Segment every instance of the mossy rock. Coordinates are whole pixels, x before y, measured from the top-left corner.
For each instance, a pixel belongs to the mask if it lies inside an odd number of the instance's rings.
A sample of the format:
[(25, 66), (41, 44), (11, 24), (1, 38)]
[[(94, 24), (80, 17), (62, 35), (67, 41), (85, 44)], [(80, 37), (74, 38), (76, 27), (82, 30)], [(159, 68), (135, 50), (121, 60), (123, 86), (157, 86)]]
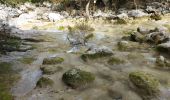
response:
[(43, 87), (51, 86), (55, 83), (49, 78), (45, 77), (41, 77), (37, 83), (37, 86), (42, 88)]
[(0, 91), (3, 91), (1, 92), (0, 93), (0, 100), (13, 100), (13, 98), (12, 94), (8, 91), (2, 90), (0, 88)]
[(117, 65), (125, 63), (125, 61), (121, 59), (115, 57), (112, 57), (108, 60), (108, 64), (111, 65)]
[(73, 88), (77, 88), (84, 87), (88, 85), (94, 81), (95, 79), (95, 77), (92, 73), (80, 70), (81, 69), (72, 68), (74, 69), (71, 69), (64, 73), (62, 78), (63, 82), (69, 86), (71, 86)]
[(126, 19), (117, 19), (116, 24), (127, 24), (128, 23)]
[(108, 57), (114, 55), (112, 53), (102, 52), (99, 52), (95, 53), (89, 54), (91, 53), (87, 54), (89, 53), (85, 54), (83, 54), (81, 55), (81, 59), (86, 62), (88, 59), (91, 60), (93, 60), (99, 58)]
[(25, 57), (21, 59), (18, 60), (21, 62), (25, 64), (30, 64), (36, 59), (32, 57)]
[(162, 18), (163, 17), (159, 14), (154, 14), (150, 16), (150, 18), (155, 20), (158, 21), (156, 20), (161, 20)]
[(118, 50), (123, 51), (130, 51), (134, 50), (132, 51), (136, 50), (140, 50), (144, 48), (146, 48), (144, 47), (148, 45), (144, 44), (146, 45), (142, 44), (137, 43), (139, 42), (125, 41), (119, 41), (117, 44), (117, 46)]
[(47, 74), (50, 75), (56, 73), (57, 71), (61, 71), (63, 68), (60, 66), (48, 65), (44, 65), (39, 68), (42, 70), (43, 74)]
[(16, 82), (19, 77), (16, 72), (14, 72), (12, 68), (12, 64), (8, 62), (0, 62), (0, 100), (13, 100), (13, 97), (10, 91), (12, 86), (14, 82)]
[(85, 41), (87, 41), (92, 38), (94, 37), (94, 33), (93, 35), (92, 33), (85, 36)]
[(15, 51), (19, 50), (20, 48), (20, 46), (22, 42), (20, 39), (10, 38), (7, 39), (2, 41), (0, 39), (0, 46), (1, 44), (0, 50), (3, 50), (8, 52)]
[(130, 38), (131, 41), (140, 42), (141, 43), (146, 42), (146, 35), (142, 34), (138, 32), (135, 32), (130, 35), (131, 39)]
[(50, 58), (46, 58), (43, 60), (43, 64), (46, 65), (59, 64), (65, 61), (64, 60), (64, 59), (60, 57), (54, 57)]
[(129, 74), (129, 78), (130, 80), (137, 88), (141, 93), (143, 95), (154, 96), (159, 93), (159, 84), (160, 84), (158, 80), (152, 75), (148, 73), (139, 71), (135, 71), (137, 72), (132, 72)]

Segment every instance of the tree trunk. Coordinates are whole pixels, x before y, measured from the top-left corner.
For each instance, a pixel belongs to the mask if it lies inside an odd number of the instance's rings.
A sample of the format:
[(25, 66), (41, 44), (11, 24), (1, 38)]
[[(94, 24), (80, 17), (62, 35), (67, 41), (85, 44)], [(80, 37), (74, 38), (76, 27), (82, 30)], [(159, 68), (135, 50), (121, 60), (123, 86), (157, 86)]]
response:
[(137, 7), (136, 0), (134, 0), (134, 4), (136, 11), (137, 9)]
[(90, 18), (90, 14), (89, 10), (90, 0), (89, 0), (86, 6), (86, 15), (88, 19)]

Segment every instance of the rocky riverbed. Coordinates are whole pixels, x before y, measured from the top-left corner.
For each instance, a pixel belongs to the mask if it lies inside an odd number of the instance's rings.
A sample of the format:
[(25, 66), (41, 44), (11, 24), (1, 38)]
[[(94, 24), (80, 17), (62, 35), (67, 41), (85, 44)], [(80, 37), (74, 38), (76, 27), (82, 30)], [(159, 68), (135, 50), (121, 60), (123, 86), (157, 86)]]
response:
[[(11, 88), (11, 93), (5, 92), (0, 94), (4, 96), (3, 100), (7, 100), (13, 97), (16, 100), (170, 100), (170, 88), (169, 69), (170, 65), (169, 50), (170, 15), (166, 14), (160, 17), (152, 18), (147, 14), (138, 10), (135, 10), (135, 20), (131, 13), (122, 13), (118, 15), (102, 17), (105, 15), (98, 12), (97, 17), (92, 18), (87, 21), (82, 17), (67, 17), (56, 12), (52, 12), (48, 14), (47, 19), (37, 18), (35, 12), (40, 12), (38, 11), (30, 10), (29, 12), (19, 15), (19, 17), (10, 18), (8, 23), (1, 25), (1, 27), (5, 33), (11, 33), (19, 38), (19, 47), (11, 49), (11, 47), (5, 48), (5, 54), (0, 55), (1, 66), (9, 69), (6, 70), (11, 74), (4, 73), (0, 76), (0, 80), (5, 78), (10, 79), (13, 84), (6, 85)], [(32, 8), (34, 7), (28, 4), (27, 3), (26, 8)], [(47, 7), (44, 7), (45, 11), (48, 11)], [(7, 77), (3, 75), (13, 76), (15, 77)], [(15, 27), (11, 27), (10, 25), (15, 25)], [(2, 86), (7, 82), (5, 81)], [(43, 9), (37, 8), (37, 9), (41, 10)]]

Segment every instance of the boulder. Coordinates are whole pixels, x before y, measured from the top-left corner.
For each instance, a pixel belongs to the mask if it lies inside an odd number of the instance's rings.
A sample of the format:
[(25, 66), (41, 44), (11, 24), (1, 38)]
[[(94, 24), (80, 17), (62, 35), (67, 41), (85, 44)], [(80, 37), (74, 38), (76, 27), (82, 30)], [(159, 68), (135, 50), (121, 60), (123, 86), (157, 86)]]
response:
[(156, 27), (155, 29), (151, 30), (146, 29), (142, 27), (138, 27), (137, 30), (137, 32), (135, 32), (132, 34), (131, 34), (130, 38), (131, 38), (130, 40), (138, 42), (148, 42), (152, 43), (157, 44), (163, 43), (169, 41), (169, 37), (167, 31), (167, 29), (163, 27)]
[(94, 81), (95, 79), (95, 77), (92, 73), (80, 70), (81, 69), (72, 68), (74, 69), (71, 69), (67, 71), (64, 73), (62, 78), (63, 82), (69, 86), (71, 86), (73, 88), (79, 88), (84, 87), (88, 85)]
[(137, 28), (137, 32), (138, 32), (145, 35), (145, 34), (149, 34), (150, 32), (150, 30), (144, 27), (141, 27), (141, 26)]
[(55, 22), (60, 20), (64, 18), (63, 16), (58, 13), (50, 13), (48, 14), (48, 18), (51, 22)]
[(134, 18), (147, 16), (149, 15), (140, 10), (133, 10), (129, 12), (128, 11), (128, 16), (131, 17), (136, 17)]
[(122, 14), (118, 14), (117, 17), (120, 19), (128, 19), (128, 15), (125, 13), (120, 13)]
[(157, 21), (162, 19), (162, 18), (161, 14), (157, 13), (153, 13), (150, 17), (152, 19)]
[(102, 47), (92, 47), (88, 49), (87, 53), (81, 55), (81, 59), (84, 61), (87, 61), (88, 59), (91, 60), (104, 57), (112, 56), (113, 55), (113, 51), (109, 48), (105, 46), (100, 46)]
[(146, 35), (142, 34), (138, 32), (133, 32), (135, 33), (131, 34), (131, 36), (130, 36), (132, 41), (140, 42), (141, 43), (146, 41)]
[(42, 87), (52, 86), (54, 84), (53, 80), (52, 80), (49, 78), (42, 76), (44, 77), (41, 77), (37, 83), (37, 87), (44, 88)]
[(136, 72), (132, 72), (129, 74), (129, 78), (130, 80), (136, 88), (137, 88), (141, 95), (153, 96), (157, 94), (159, 94), (160, 91), (159, 88), (160, 83), (159, 82), (153, 75), (145, 72), (139, 71), (134, 71)]
[(170, 53), (170, 41), (166, 42), (168, 43), (164, 43), (157, 45), (157, 50), (161, 52), (168, 53)]
[(52, 3), (48, 2), (49, 1), (44, 1), (43, 4), (44, 7), (51, 8), (52, 7)]
[(169, 38), (165, 32), (152, 32), (146, 36), (146, 40), (153, 43), (158, 44), (166, 42), (170, 39)]

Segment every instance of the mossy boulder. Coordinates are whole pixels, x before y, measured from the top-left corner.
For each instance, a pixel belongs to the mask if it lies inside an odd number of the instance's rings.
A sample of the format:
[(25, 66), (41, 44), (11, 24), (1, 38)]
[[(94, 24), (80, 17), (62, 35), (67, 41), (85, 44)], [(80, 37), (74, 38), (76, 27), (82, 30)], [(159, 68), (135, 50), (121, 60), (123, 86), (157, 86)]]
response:
[(161, 20), (162, 18), (162, 16), (160, 14), (156, 13), (154, 14), (153, 14), (149, 17), (152, 19), (158, 21), (156, 20)]
[(12, 100), (14, 99), (10, 90), (11, 90), (11, 86), (18, 80), (19, 76), (13, 69), (12, 66), (12, 64), (8, 62), (0, 62), (0, 100)]
[(112, 57), (108, 60), (108, 64), (111, 65), (117, 65), (125, 63), (125, 61), (116, 57)]
[(116, 24), (127, 24), (129, 22), (125, 19), (121, 18), (122, 19), (117, 19)]
[(142, 34), (138, 32), (135, 32), (130, 35), (132, 41), (139, 42), (141, 43), (146, 42), (146, 35), (144, 34)]
[(112, 54), (101, 52), (97, 53), (91, 54), (83, 54), (81, 55), (81, 59), (86, 62), (89, 58), (91, 60), (95, 59), (105, 57), (113, 55)]
[(45, 58), (43, 61), (43, 64), (46, 65), (60, 64), (60, 63), (64, 62), (64, 59), (60, 57), (53, 57), (49, 58)]
[(108, 57), (113, 55), (113, 53), (111, 49), (107, 47), (103, 46), (101, 47), (89, 49), (90, 50), (86, 53), (81, 55), (81, 59), (86, 62), (88, 60), (93, 60), (99, 58)]
[(63, 82), (69, 86), (71, 86), (73, 88), (77, 88), (84, 87), (88, 85), (94, 81), (95, 79), (95, 77), (92, 73), (80, 70), (81, 69), (72, 68), (74, 69), (71, 69), (64, 73), (62, 78)]
[(45, 77), (41, 77), (37, 83), (37, 86), (42, 88), (43, 87), (51, 86), (55, 83), (49, 78)]
[(49, 65), (44, 65), (39, 68), (42, 70), (43, 74), (47, 74), (50, 75), (56, 73), (58, 71), (62, 70), (62, 67), (61, 66)]
[(160, 84), (158, 80), (152, 75), (148, 73), (139, 71), (135, 71), (137, 72), (132, 72), (129, 74), (129, 78), (131, 82), (135, 85), (141, 94), (144, 95), (153, 96), (159, 93), (159, 84)]
[(119, 41), (117, 44), (117, 49), (121, 51), (130, 51), (134, 50), (132, 51), (137, 50), (141, 50), (145, 48), (148, 48), (148, 45), (146, 44), (141, 44), (137, 42), (127, 41)]

